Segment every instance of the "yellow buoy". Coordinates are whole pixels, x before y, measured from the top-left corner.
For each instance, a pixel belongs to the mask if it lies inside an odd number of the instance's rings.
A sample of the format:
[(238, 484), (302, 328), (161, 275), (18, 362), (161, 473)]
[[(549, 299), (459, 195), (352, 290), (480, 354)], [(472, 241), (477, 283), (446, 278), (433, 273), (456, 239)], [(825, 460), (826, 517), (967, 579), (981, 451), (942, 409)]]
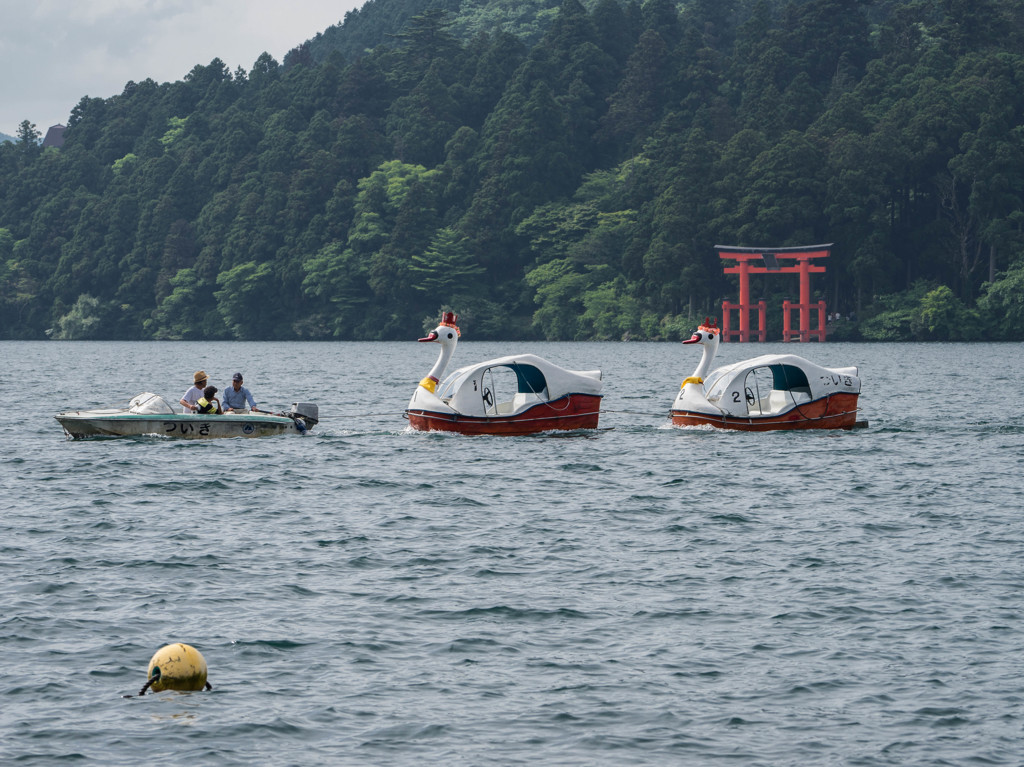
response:
[(205, 687), (213, 689), (207, 682), (207, 665), (201, 653), (192, 646), (180, 642), (162, 647), (155, 653), (149, 663), (147, 675), (149, 680), (147, 684), (155, 692), (166, 690), (189, 691), (201, 690)]

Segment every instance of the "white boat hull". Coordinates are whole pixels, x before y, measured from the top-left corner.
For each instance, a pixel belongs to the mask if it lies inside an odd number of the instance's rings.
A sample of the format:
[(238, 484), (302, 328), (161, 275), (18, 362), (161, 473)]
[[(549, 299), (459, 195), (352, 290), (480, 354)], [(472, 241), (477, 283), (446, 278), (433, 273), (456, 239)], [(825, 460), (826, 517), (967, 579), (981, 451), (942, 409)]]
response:
[(66, 411), (55, 416), (67, 435), (73, 439), (153, 435), (179, 439), (204, 439), (246, 437), (262, 437), (301, 432), (294, 419), (289, 417), (256, 413), (213, 415), (208, 416), (187, 414), (132, 414), (122, 410), (100, 411)]

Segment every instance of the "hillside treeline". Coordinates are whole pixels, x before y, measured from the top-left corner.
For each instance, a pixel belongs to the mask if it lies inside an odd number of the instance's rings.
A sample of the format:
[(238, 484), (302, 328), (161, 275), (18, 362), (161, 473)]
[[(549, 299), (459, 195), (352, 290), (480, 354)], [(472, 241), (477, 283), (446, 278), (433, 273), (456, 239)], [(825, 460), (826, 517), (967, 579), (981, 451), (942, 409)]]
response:
[[(791, 3), (733, 0), (563, 2), (509, 28), (486, 20), (496, 5), (447, 2), (446, 8), (373, 0), (374, 18), (403, 17), (401, 30), (376, 42), (326, 50), (326, 34), (295, 49), (280, 64), (265, 53), (248, 72), (213, 61), (174, 83), (131, 82), (114, 98), (83, 97), (72, 111), (63, 148), (40, 148), (36, 126), (23, 122), (16, 143), (0, 145), (0, 338), (195, 339), (400, 339), (412, 337), (445, 306), (459, 311), (472, 338), (639, 339), (677, 338), (737, 293), (734, 278), (725, 276), (713, 245), (776, 246), (836, 243), (814, 290), (839, 316), (832, 339), (1024, 339), (1024, 5), (1019, 0), (811, 0)], [(754, 279), (755, 297), (769, 300), (769, 327), (781, 327), (781, 298), (796, 296), (795, 276)]]

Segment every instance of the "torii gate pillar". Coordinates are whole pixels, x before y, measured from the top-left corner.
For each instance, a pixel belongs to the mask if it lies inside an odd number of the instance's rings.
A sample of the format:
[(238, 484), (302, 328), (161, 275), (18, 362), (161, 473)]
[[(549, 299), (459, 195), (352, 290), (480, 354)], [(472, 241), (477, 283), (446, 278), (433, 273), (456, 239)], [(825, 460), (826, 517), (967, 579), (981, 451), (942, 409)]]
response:
[[(741, 343), (751, 340), (749, 313), (755, 307), (749, 300), (749, 275), (754, 274), (783, 273), (797, 273), (800, 278), (800, 302), (794, 305), (787, 299), (783, 305), (783, 341), (788, 342), (796, 335), (802, 343), (809, 341), (812, 337), (821, 342), (826, 341), (825, 302), (821, 300), (812, 306), (810, 299), (810, 274), (815, 273), (825, 273), (825, 267), (812, 265), (811, 260), (817, 258), (827, 258), (830, 254), (831, 243), (823, 245), (785, 248), (749, 248), (717, 245), (716, 249), (721, 259), (737, 261), (736, 266), (726, 266), (723, 273), (739, 275), (739, 304), (723, 301), (722, 341), (729, 341), (735, 336)], [(765, 317), (764, 301), (756, 305), (759, 311), (758, 341), (765, 341)], [(794, 307), (799, 310), (799, 331), (791, 330), (791, 312)], [(731, 309), (739, 309), (739, 330), (731, 330)], [(810, 328), (811, 308), (817, 309), (817, 328)], [(795, 260), (793, 266), (780, 266), (779, 260)]]

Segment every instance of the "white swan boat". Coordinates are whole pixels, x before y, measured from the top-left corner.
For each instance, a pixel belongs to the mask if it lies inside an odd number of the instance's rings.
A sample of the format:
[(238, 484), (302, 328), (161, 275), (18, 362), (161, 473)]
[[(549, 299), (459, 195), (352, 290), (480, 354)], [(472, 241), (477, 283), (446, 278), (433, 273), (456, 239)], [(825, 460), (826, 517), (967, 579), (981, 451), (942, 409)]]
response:
[(861, 386), (857, 367), (826, 368), (792, 354), (768, 354), (728, 365), (707, 373), (720, 343), (720, 331), (715, 322), (706, 320), (685, 344), (702, 344), (702, 358), (695, 372), (683, 381), (670, 411), (673, 424), (683, 426), (711, 425), (719, 428), (751, 431), (814, 429), (849, 429), (868, 424), (857, 420), (858, 402)]
[(310, 403), (295, 403), (289, 411), (278, 414), (262, 413), (232, 413), (220, 415), (183, 414), (176, 411), (162, 396), (146, 392), (132, 399), (128, 407), (61, 412), (55, 416), (70, 439), (154, 435), (182, 439), (205, 439), (239, 437), (260, 437), (291, 433), (304, 433), (318, 424), (318, 407)]
[(503, 357), (460, 368), (441, 380), (459, 340), (456, 314), (445, 312), (437, 328), (419, 341), (440, 343), (441, 351), (431, 371), (418, 385), (405, 412), (412, 428), (423, 431), (447, 431), (465, 434), (520, 435), (554, 430), (597, 429), (600, 412), (602, 381), (601, 371), (569, 371), (531, 353)]

